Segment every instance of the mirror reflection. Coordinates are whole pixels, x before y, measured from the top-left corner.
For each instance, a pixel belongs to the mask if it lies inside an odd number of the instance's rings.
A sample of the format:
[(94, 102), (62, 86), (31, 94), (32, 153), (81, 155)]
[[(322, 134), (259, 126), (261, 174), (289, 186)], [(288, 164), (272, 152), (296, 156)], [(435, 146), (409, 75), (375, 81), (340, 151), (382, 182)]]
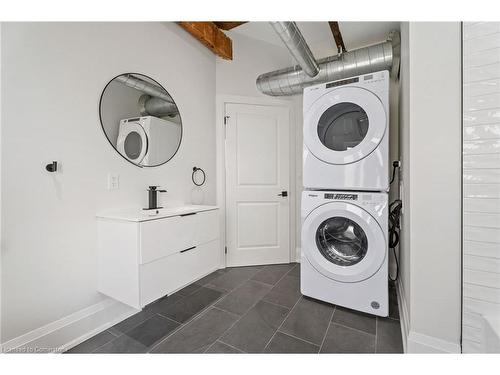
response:
[(107, 84), (101, 96), (100, 105), (100, 117), (103, 130), (108, 140), (119, 154), (132, 163), (140, 167), (151, 167), (158, 166), (167, 162), (175, 155), (180, 145), (182, 134), (182, 124), (179, 110), (173, 99), (164, 87), (150, 77), (135, 73), (126, 73), (116, 77)]

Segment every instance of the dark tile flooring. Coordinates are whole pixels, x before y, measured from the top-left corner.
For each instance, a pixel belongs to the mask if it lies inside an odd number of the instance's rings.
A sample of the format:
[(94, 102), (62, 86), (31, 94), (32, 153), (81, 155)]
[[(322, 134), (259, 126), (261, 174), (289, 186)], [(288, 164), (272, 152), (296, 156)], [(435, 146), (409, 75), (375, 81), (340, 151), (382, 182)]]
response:
[(294, 264), (231, 268), (217, 271), (173, 294), (152, 303), (140, 312), (71, 349), (67, 353), (288, 353), (403, 353), (395, 288), (390, 288), (390, 318), (381, 318), (336, 306), (302, 296), (300, 292), (300, 265)]

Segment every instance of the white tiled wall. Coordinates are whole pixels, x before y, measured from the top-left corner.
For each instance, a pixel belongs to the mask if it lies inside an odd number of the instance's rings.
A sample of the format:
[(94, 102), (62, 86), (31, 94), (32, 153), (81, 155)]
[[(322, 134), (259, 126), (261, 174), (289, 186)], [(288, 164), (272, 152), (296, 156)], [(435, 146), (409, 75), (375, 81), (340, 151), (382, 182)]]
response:
[(462, 349), (464, 353), (484, 352), (482, 337), (482, 316), (486, 314), (500, 314), (500, 23), (464, 23), (463, 28), (463, 224), (463, 336)]

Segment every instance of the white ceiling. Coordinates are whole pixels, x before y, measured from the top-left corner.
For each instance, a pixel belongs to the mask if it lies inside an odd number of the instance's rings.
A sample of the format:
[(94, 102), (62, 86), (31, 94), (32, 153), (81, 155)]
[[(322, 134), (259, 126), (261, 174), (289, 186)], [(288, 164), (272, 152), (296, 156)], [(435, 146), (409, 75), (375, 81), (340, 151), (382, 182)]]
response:
[[(384, 41), (391, 30), (395, 29), (399, 30), (400, 26), (400, 22), (339, 22), (339, 26), (347, 50), (351, 50)], [(337, 53), (337, 49), (328, 22), (297, 22), (297, 24), (314, 55), (317, 59), (329, 56)], [(270, 43), (279, 46), (283, 46), (283, 44), (268, 22), (249, 22), (231, 30), (228, 34), (235, 33)]]

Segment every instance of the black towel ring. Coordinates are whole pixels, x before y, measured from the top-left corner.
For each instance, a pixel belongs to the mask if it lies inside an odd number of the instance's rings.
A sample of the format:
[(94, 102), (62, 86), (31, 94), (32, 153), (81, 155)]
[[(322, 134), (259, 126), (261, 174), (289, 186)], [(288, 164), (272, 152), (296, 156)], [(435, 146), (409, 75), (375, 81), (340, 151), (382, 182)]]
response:
[[(203, 169), (195, 166), (194, 168), (193, 166), (192, 179), (193, 183), (197, 186), (201, 186), (205, 183), (206, 179), (206, 175)], [(197, 183), (195, 179), (195, 174), (200, 170), (203, 175), (203, 179), (201, 183)]]

